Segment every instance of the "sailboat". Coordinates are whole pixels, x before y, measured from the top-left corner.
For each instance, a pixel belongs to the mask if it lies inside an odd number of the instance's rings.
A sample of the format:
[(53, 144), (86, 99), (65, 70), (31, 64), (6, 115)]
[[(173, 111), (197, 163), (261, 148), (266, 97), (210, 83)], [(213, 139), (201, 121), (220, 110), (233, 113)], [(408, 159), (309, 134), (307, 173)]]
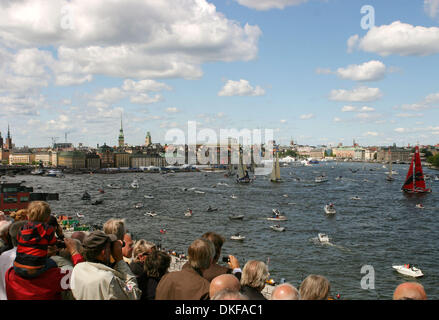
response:
[(283, 181), (280, 176), (280, 168), (279, 163), (278, 154), (276, 151), (276, 157), (274, 161), (273, 159), (273, 167), (272, 172), (270, 177), (270, 181), (273, 182), (281, 182)]
[(415, 152), (413, 156), (411, 164), (407, 174), (406, 179), (402, 187), (402, 191), (411, 194), (416, 194), (427, 193), (431, 192), (431, 188), (426, 188), (420, 157), (419, 148), (417, 145), (415, 148)]
[(242, 151), (240, 149), (239, 160), (238, 170), (237, 179), (237, 183), (249, 183), (253, 180), (250, 179), (248, 171), (246, 167), (243, 163), (242, 155)]
[(389, 170), (388, 174), (386, 178), (387, 181), (392, 181), (396, 180), (392, 177), (393, 172), (392, 169), (392, 160), (390, 151), (390, 147), (389, 150)]

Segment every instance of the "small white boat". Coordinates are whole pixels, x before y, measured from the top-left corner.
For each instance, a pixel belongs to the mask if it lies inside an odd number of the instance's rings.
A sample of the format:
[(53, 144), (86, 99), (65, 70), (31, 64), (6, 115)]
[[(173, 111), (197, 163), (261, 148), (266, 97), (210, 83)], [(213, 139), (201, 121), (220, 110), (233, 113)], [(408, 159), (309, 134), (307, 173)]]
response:
[(349, 199), (353, 200), (360, 200), (362, 199), (358, 196), (354, 196)]
[(271, 217), (267, 218), (267, 220), (272, 221), (286, 221), (287, 219), (287, 217), (282, 215), (280, 215), (276, 217)]
[(272, 229), (272, 230), (280, 232), (285, 231), (285, 227), (282, 227), (278, 225), (273, 225), (269, 227)]
[(338, 181), (342, 179), (342, 176), (338, 176), (340, 177), (337, 177), (334, 179)]
[(120, 189), (120, 186), (115, 185), (110, 183), (111, 184), (107, 184), (107, 188), (108, 187), (112, 189)]
[(154, 199), (154, 196), (150, 195), (144, 195), (144, 198), (149, 199)]
[(84, 218), (84, 215), (78, 212), (76, 212), (76, 216), (79, 218)]
[(189, 217), (192, 216), (192, 210), (188, 209), (185, 213), (185, 216)]
[(326, 182), (328, 181), (327, 177), (322, 175), (322, 176), (317, 177), (315, 178), (315, 182), (318, 183)]
[(385, 172), (385, 174), (390, 175), (397, 175), (398, 173), (398, 172), (393, 170), (391, 171)]
[(318, 238), (321, 243), (329, 243), (329, 239), (328, 235), (327, 235), (323, 233), (318, 233)]
[(196, 190), (193, 192), (200, 194), (205, 194), (205, 192), (197, 190)]
[(329, 205), (325, 205), (324, 209), (326, 214), (334, 214), (336, 213), (336, 209), (335, 208), (332, 204), (327, 204)]
[(245, 236), (244, 236), (237, 234), (235, 235), (233, 235), (229, 238), (232, 240), (236, 240), (241, 241), (245, 239)]
[(289, 196), (286, 194), (284, 194), (283, 197), (287, 198)]
[(158, 215), (156, 214), (158, 213), (156, 213), (152, 211), (150, 212), (148, 212), (144, 215), (149, 216), (153, 217)]
[(232, 215), (228, 217), (230, 218), (228, 219), (235, 220), (243, 220), (244, 216), (245, 215)]
[(137, 209), (143, 208), (143, 204), (141, 203), (137, 203), (137, 205), (136, 203), (134, 207)]
[(439, 177), (437, 174), (434, 178), (434, 181), (439, 181)]
[(413, 266), (408, 265), (410, 264), (407, 264), (403, 265), (395, 265), (391, 267), (396, 270), (399, 273), (408, 276), (417, 278), (423, 276), (423, 274), (421, 270), (420, 269)]
[(421, 204), (416, 204), (416, 208), (424, 209), (425, 207)]
[(131, 188), (135, 189), (139, 188), (139, 185), (137, 180), (134, 180), (131, 184)]
[(230, 197), (233, 199), (237, 199), (237, 196), (233, 195)]

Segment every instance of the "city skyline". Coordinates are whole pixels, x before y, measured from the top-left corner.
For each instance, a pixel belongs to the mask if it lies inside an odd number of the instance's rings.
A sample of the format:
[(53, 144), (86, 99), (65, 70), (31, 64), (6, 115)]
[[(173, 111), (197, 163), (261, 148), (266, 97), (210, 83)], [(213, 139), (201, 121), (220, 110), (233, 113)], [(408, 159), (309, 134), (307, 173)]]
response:
[(147, 132), (151, 132), (153, 142), (164, 144), (167, 130), (177, 128), (186, 131), (188, 121), (195, 121), (199, 129), (273, 129), (276, 142), (285, 145), (291, 140), (304, 145), (350, 145), (354, 139), (361, 146), (412, 145), (418, 144), (435, 145), (439, 142), (439, 91), (435, 75), (439, 60), (439, 0), (399, 1), (272, 0), (186, 1), (114, 1), (110, 8), (101, 0), (92, 2), (55, 0), (49, 4), (43, 1), (2, 2), (0, 7), (0, 131), (4, 137), (9, 123), (14, 143), (18, 146), (41, 147), (51, 145), (53, 136), (61, 142), (67, 134), (69, 143), (93, 146), (98, 144), (117, 145), (122, 113), (124, 141), (131, 145), (143, 145)]

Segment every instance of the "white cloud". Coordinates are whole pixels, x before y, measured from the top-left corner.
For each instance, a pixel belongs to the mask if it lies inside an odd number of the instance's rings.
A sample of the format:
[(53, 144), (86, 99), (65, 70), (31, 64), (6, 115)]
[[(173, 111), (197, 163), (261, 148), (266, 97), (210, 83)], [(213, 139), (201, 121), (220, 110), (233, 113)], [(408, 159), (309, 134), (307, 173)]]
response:
[(382, 94), (379, 88), (358, 87), (352, 90), (346, 90), (342, 89), (338, 90), (332, 90), (330, 94), (329, 99), (335, 101), (358, 102), (365, 102), (374, 101), (381, 98)]
[(177, 108), (175, 107), (174, 107), (170, 107), (165, 110), (167, 113), (177, 113), (181, 111)]
[(353, 106), (346, 106), (342, 107), (341, 111), (344, 112), (353, 112), (357, 110), (357, 108)]
[(359, 110), (362, 112), (372, 112), (376, 110), (372, 107), (364, 106)]
[(300, 116), (300, 119), (305, 120), (311, 119), (315, 117), (315, 115), (311, 113), (309, 114), (304, 114)]
[(137, 104), (150, 104), (158, 102), (163, 100), (163, 97), (159, 94), (153, 95), (155, 96), (150, 96), (146, 93), (140, 93), (139, 95), (133, 96), (130, 98), (130, 102)]
[(238, 81), (228, 80), (227, 82), (218, 94), (218, 96), (261, 96), (265, 94), (265, 90), (259, 86), (253, 87), (250, 84), (248, 80), (241, 79)]
[(146, 79), (148, 80), (135, 81), (130, 79), (126, 79), (123, 84), (122, 88), (126, 91), (144, 92), (149, 91), (154, 91), (171, 90), (171, 87), (164, 83), (158, 82), (154, 80)]
[(12, 115), (17, 116), (39, 116), (40, 112), (43, 108), (47, 108), (47, 104), (43, 95), (35, 96), (30, 96), (12, 95), (14, 94), (7, 96), (0, 96), (0, 115), (4, 117), (8, 117)]
[[(81, 0), (53, 0), (49, 2), (42, 0), (24, 0), (20, 1), (1, 1), (0, 6), (0, 37), (5, 45), (12, 47), (51, 47), (57, 49), (57, 62), (53, 66), (57, 73), (73, 73), (79, 77), (98, 74), (126, 78), (144, 79), (152, 78), (180, 77), (189, 79), (200, 78), (202, 74), (201, 65), (206, 62), (217, 61), (248, 61), (256, 58), (261, 30), (256, 26), (247, 25), (241, 26), (237, 21), (229, 20), (222, 14), (216, 11), (216, 7), (205, 0), (132, 0), (128, 1), (114, 0), (109, 6), (106, 0), (85, 1)], [(73, 23), (66, 27), (65, 22), (69, 18)]]
[(242, 5), (252, 9), (263, 11), (273, 9), (283, 9), (288, 6), (290, 6), (299, 5), (308, 1), (309, 0), (234, 0), (237, 2)]
[(340, 78), (345, 79), (356, 81), (376, 81), (381, 79), (385, 77), (386, 71), (386, 67), (381, 61), (371, 60), (373, 61), (366, 62), (360, 65), (350, 65), (345, 68), (338, 68), (336, 73)]
[(431, 18), (435, 18), (439, 13), (439, 0), (424, 0), (424, 7), (425, 11)]
[(362, 135), (365, 136), (377, 136), (380, 134), (377, 132), (367, 131), (369, 132), (366, 132)]
[(421, 113), (415, 113), (417, 114), (411, 113), (400, 113), (396, 115), (396, 117), (403, 118), (411, 118), (422, 117), (425, 115)]
[(379, 54), (382, 56), (394, 55), (409, 56), (423, 56), (437, 54), (439, 53), (439, 27), (430, 27), (416, 26), (396, 21), (389, 25), (384, 25), (371, 28), (364, 37), (360, 39), (357, 35), (350, 37), (348, 41), (348, 52), (352, 52), (355, 47), (367, 52), (371, 52)]
[(332, 119), (334, 120), (332, 121), (337, 123), (342, 121), (343, 120), (337, 117), (335, 117)]
[(284, 124), (288, 121), (284, 119), (283, 119), (279, 121), (281, 122), (280, 123)]
[(425, 110), (439, 107), (439, 93), (435, 93), (427, 95), (423, 100), (422, 100), (416, 103), (410, 104), (405, 104), (399, 107), (399, 108), (403, 110), (416, 111)]

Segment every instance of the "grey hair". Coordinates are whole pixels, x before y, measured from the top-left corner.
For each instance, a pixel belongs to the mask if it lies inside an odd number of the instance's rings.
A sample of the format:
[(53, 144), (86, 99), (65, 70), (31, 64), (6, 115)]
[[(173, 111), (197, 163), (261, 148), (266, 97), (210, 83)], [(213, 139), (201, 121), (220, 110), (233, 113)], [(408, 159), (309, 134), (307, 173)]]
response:
[(138, 256), (146, 252), (150, 252), (152, 250), (156, 248), (156, 245), (153, 243), (144, 239), (139, 239), (141, 240), (136, 241), (133, 247), (132, 255), (132, 259), (133, 257), (134, 261), (138, 261)]
[(265, 283), (269, 276), (268, 267), (264, 262), (255, 260), (249, 260), (245, 265), (242, 271), (241, 282), (241, 286), (247, 286), (258, 289), (262, 289), (265, 285)]

